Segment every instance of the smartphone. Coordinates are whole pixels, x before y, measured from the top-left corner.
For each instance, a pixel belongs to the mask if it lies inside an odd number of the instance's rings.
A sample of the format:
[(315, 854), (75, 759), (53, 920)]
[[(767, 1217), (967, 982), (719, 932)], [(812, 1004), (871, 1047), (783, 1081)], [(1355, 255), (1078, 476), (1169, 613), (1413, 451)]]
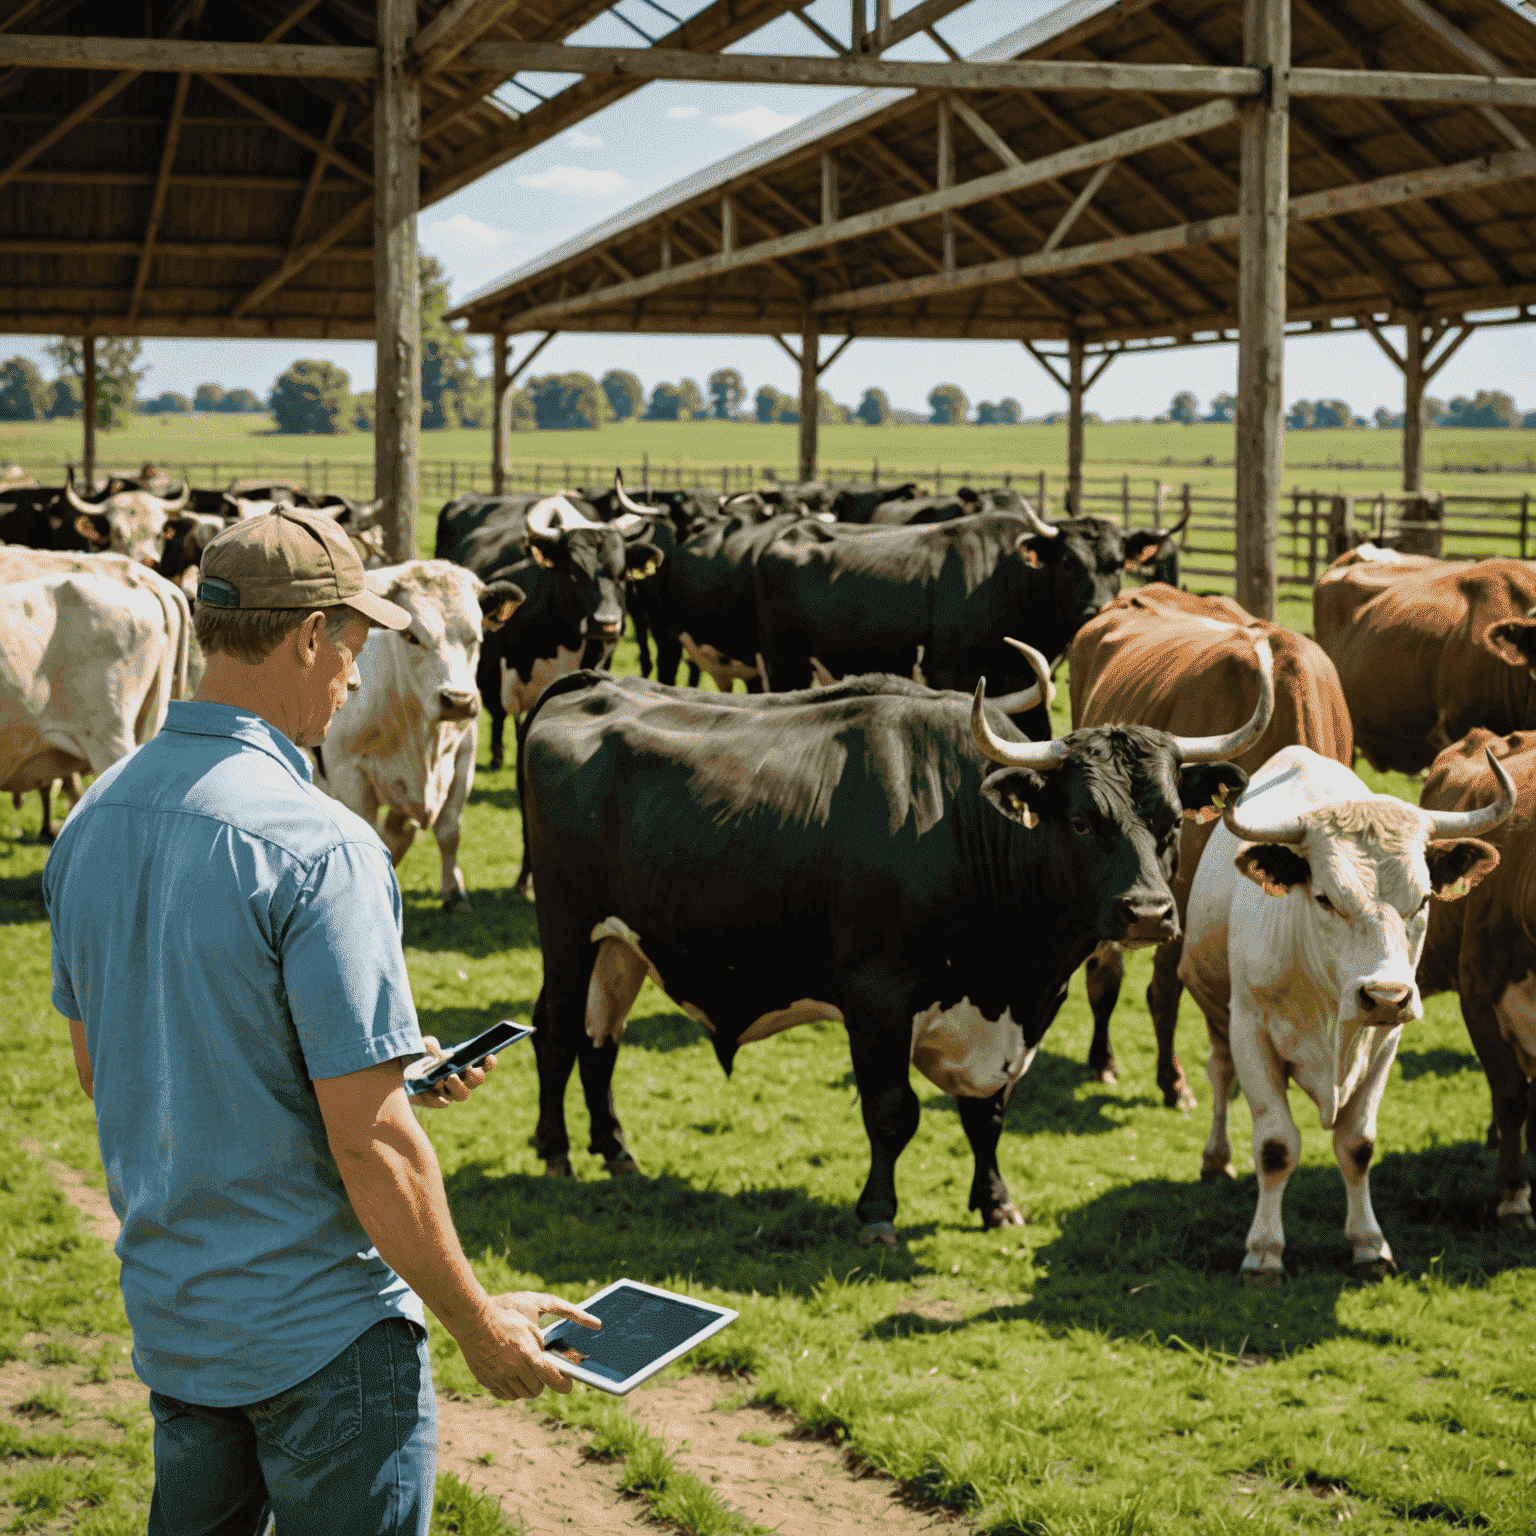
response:
[(413, 1095), (431, 1089), (450, 1076), (481, 1064), (487, 1056), (531, 1036), (534, 1030), (529, 1026), (504, 1019), (481, 1034), (455, 1047), (444, 1057), (434, 1062), (427, 1071), (407, 1077), (407, 1087)]

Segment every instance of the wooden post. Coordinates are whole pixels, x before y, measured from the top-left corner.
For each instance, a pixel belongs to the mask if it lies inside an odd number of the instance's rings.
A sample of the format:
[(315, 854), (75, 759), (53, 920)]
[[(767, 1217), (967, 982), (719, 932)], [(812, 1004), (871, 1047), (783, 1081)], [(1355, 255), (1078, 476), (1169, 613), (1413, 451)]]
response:
[(507, 341), (504, 333), (498, 331), (493, 338), (492, 392), (493, 396), (491, 487), (493, 495), (504, 495), (508, 429), (508, 411), (511, 393), (507, 380)]
[(90, 333), (83, 337), (82, 352), (83, 372), (82, 387), (83, 437), (83, 461), (82, 466), (85, 494), (89, 495), (94, 490), (96, 471), (97, 392), (96, 337)]
[(1425, 370), (1425, 327), (1422, 315), (1412, 315), (1405, 328), (1404, 391), (1404, 421), (1402, 451), (1403, 490), (1413, 496), (1423, 492), (1423, 449)]
[(1080, 335), (1073, 334), (1068, 343), (1068, 362), (1069, 366), (1067, 467), (1068, 481), (1069, 515), (1075, 518), (1082, 515), (1084, 442), (1083, 415), (1084, 381), (1084, 342)]
[(1530, 492), (1522, 494), (1520, 516), (1519, 543), (1520, 553), (1519, 558), (1523, 560), (1527, 558), (1527, 549), (1530, 503)]
[(883, 52), (890, 44), (891, 23), (890, 0), (876, 0), (876, 18), (875, 47), (877, 52)]
[(374, 98), (374, 240), (376, 356), (375, 495), (385, 499), (381, 517), (388, 559), (398, 562), (414, 557), (420, 418), (420, 314), (417, 230), (420, 166), (420, 79), (408, 48), (416, 29), (415, 0), (381, 0), (378, 9), (379, 76)]
[[(953, 114), (948, 100), (941, 96), (937, 102), (937, 166), (936, 184), (940, 192), (954, 186), (956, 173), (954, 145)], [(955, 240), (953, 214), (946, 210), (941, 215), (942, 245), (942, 264), (944, 272), (953, 272), (955, 268)]]
[(820, 159), (821, 173), (821, 221), (825, 224), (835, 223), (840, 218), (840, 206), (837, 163), (834, 154), (829, 151), (822, 151)]
[(1277, 501), (1283, 464), (1283, 381), (1288, 183), (1288, 82), (1291, 47), (1290, 0), (1244, 0), (1244, 62), (1265, 72), (1266, 89), (1260, 98), (1244, 106), (1242, 119), (1239, 254), (1239, 347), (1236, 422), (1236, 599), (1256, 616), (1273, 619), (1275, 608), (1275, 556)]
[(818, 381), (819, 333), (816, 313), (807, 301), (802, 310), (800, 368), (799, 478), (802, 482), (815, 479), (818, 450)]
[(721, 254), (726, 255), (732, 254), (736, 247), (736, 221), (734, 203), (728, 196), (721, 199)]

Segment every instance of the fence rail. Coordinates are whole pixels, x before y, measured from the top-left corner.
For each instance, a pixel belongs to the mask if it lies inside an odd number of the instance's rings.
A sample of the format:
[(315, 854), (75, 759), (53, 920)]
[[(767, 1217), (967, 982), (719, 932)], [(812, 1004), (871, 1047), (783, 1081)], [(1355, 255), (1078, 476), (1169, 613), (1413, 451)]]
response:
[[(1405, 550), (1454, 558), (1506, 555), (1529, 558), (1536, 536), (1531, 517), (1532, 493), (1406, 495), (1400, 492), (1345, 495), (1297, 487), (1283, 496), (1278, 519), (1275, 562), (1280, 587), (1310, 588), (1337, 551), (1384, 530)], [(1113, 518), (1126, 528), (1164, 528), (1190, 517), (1179, 539), (1182, 575), (1203, 585), (1231, 589), (1235, 581), (1235, 498), (1145, 473), (1084, 476), (1081, 511)], [(1042, 515), (1063, 512), (1067, 476), (1045, 470), (1021, 472), (936, 465), (930, 470), (884, 467), (877, 461), (822, 465), (823, 480), (915, 484), (922, 493), (1015, 486), (1029, 496)], [(365, 499), (373, 494), (373, 465), (370, 461), (311, 458), (300, 461), (164, 461), (163, 470), (206, 485), (225, 485), (238, 480), (278, 480)], [(619, 467), (632, 488), (715, 488), (727, 494), (771, 486), (793, 476), (772, 466), (726, 465), (711, 468), (647, 457)], [(509, 464), (506, 488), (533, 492), (609, 484), (615, 466), (608, 462), (567, 459)], [(422, 459), (418, 491), (423, 504), (489, 488), (489, 469), (483, 462)]]

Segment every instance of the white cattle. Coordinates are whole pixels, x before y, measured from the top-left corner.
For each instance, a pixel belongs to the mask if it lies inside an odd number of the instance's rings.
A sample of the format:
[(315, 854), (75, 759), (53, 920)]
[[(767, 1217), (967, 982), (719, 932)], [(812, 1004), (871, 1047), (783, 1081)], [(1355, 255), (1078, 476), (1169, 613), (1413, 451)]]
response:
[(186, 696), (191, 627), (188, 603), (179, 588), (124, 556), (39, 552), (10, 546), (0, 549), (0, 789), (17, 793), (49, 787), (55, 779), (102, 771), (159, 731), (171, 699)]
[(99, 504), (86, 501), (76, 494), (70, 481), (65, 481), (64, 498), (75, 513), (75, 529), (97, 549), (122, 554), (151, 567), (158, 566), (163, 556), (168, 525), (187, 507), (191, 499), (190, 488), (184, 484), (178, 498), (166, 499), (141, 490), (127, 490), (115, 493)]
[(1378, 1109), (1404, 1025), (1423, 1016), (1414, 974), (1426, 934), (1428, 902), (1461, 897), (1498, 865), (1497, 850), (1475, 838), (1513, 813), (1516, 792), (1501, 766), (1487, 754), (1502, 795), (1493, 806), (1470, 812), (1426, 812), (1371, 790), (1351, 770), (1304, 747), (1290, 746), (1269, 759), (1211, 837), (1192, 885), (1180, 978), (1206, 1015), (1212, 1050), (1208, 1065), (1215, 1111), (1201, 1176), (1232, 1175), (1226, 1113), (1236, 1078), (1250, 1107), (1260, 1195), (1241, 1270), (1245, 1282), (1271, 1286), (1283, 1280), (1282, 1194), (1301, 1152), (1286, 1093), (1291, 1078), (1315, 1101), (1346, 1184), (1346, 1232), (1357, 1276), (1374, 1279), (1395, 1271), (1391, 1250), (1371, 1208), (1368, 1183)]
[(357, 661), (361, 684), (338, 713), (323, 744), (321, 787), (373, 825), (382, 806), (387, 812), (380, 834), (397, 866), (421, 828), (432, 828), (441, 854), (443, 909), (462, 912), (469, 904), (457, 858), (462, 815), (472, 785), (481, 699), (475, 680), (483, 629), (498, 629), (523, 599), (523, 590), (504, 580), (485, 585), (474, 574), (445, 560), (417, 560), (367, 573), (370, 588), (411, 613), (411, 628), (400, 632), (372, 630)]

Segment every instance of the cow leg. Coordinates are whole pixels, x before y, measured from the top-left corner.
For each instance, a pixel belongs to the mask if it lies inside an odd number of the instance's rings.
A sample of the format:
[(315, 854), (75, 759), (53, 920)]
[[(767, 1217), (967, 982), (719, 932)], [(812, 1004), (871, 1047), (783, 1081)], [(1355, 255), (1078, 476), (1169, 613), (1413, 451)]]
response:
[(591, 1131), (589, 1151), (604, 1158), (612, 1175), (639, 1174), (641, 1169), (626, 1145), (613, 1098), (612, 1083), (619, 1043), (630, 1010), (648, 973), (645, 962), (632, 948), (616, 938), (606, 938), (598, 945), (587, 994), (584, 1036), (577, 1057)]
[(507, 715), (497, 701), (493, 701), (492, 695), (482, 693), (491, 719), (489, 768), (494, 771), (501, 770), (504, 765), (504, 732)]
[(1282, 1204), (1285, 1185), (1299, 1162), (1301, 1138), (1288, 1106), (1284, 1066), (1262, 1032), (1258, 1019), (1241, 1017), (1234, 1009), (1231, 1034), (1235, 1039), (1233, 1057), (1253, 1121), (1253, 1153), (1260, 1186), (1256, 1212), (1248, 1237), (1240, 1274), (1244, 1282), (1268, 1288), (1284, 1281)]
[(1531, 1189), (1525, 1165), (1525, 1137), (1528, 1114), (1535, 1106), (1522, 1065), (1500, 1026), (1499, 1005), (1490, 1006), (1474, 989), (1475, 984), (1462, 987), (1463, 1015), (1489, 1085), (1496, 1136), (1489, 1139), (1499, 1150), (1496, 1173), (1499, 1225), (1505, 1229), (1536, 1229), (1531, 1210)]
[(379, 834), (390, 853), (393, 864), (397, 869), (414, 842), (418, 829), (416, 822), (404, 813), (393, 808), (388, 808), (383, 825), (379, 829)]
[(1109, 1024), (1119, 996), (1124, 972), (1123, 952), (1114, 943), (1104, 942), (1096, 948), (1085, 964), (1085, 978), (1087, 994), (1094, 1020), (1094, 1030), (1088, 1057), (1088, 1069), (1091, 1080), (1112, 1085), (1118, 1082), (1117, 1068), (1109, 1036)]
[(1157, 946), (1153, 959), (1153, 975), (1146, 994), (1158, 1049), (1157, 1080), (1166, 1107), (1191, 1110), (1197, 1107), (1197, 1101), (1174, 1049), (1174, 1041), (1183, 987), (1177, 973), (1183, 950), (1182, 938)]
[(1224, 1026), (1218, 1026), (1207, 1018), (1207, 1028), (1210, 1050), (1206, 1070), (1212, 1089), (1212, 1126), (1201, 1162), (1201, 1179), (1207, 1181), (1223, 1177), (1235, 1180), (1235, 1171), (1232, 1164), (1228, 1124), (1229, 1109), (1237, 1081), (1236, 1068), (1231, 1054), (1229, 1037)]
[(698, 665), (689, 659), (687, 667), (688, 686), (695, 688), (700, 686), (702, 674)]
[(463, 812), (472, 785), (478, 741), (478, 724), (472, 720), (461, 736), (455, 755), (453, 783), (433, 825), (441, 862), (441, 893), (443, 911), (460, 915), (471, 910), (463, 875), (457, 862)]
[(1347, 1207), (1345, 1234), (1352, 1251), (1352, 1271), (1358, 1279), (1377, 1280), (1397, 1272), (1391, 1249), (1377, 1221), (1370, 1200), (1368, 1173), (1376, 1142), (1377, 1112), (1396, 1053), (1396, 1039), (1380, 1048), (1365, 1075), (1337, 1115), (1333, 1133), (1334, 1154), (1345, 1182)]
[(565, 1115), (565, 1094), (570, 1075), (582, 1046), (590, 1046), (585, 1029), (589, 986), (598, 948), (582, 938), (583, 925), (575, 924), (575, 932), (544, 936), (544, 981), (533, 1014), (535, 1056), (538, 1074), (540, 1109), (534, 1137), (535, 1150), (544, 1162), (547, 1176), (570, 1178), (569, 1141)]
[(855, 1210), (862, 1224), (858, 1241), (866, 1247), (877, 1240), (892, 1248), (897, 1247), (895, 1169), (898, 1156), (918, 1129), (920, 1103), (909, 1082), (909, 1047), (899, 1036), (867, 1026), (860, 1030), (850, 1029), (853, 1063), (863, 1120), (871, 1151), (870, 1171)]
[(51, 782), (40, 787), (39, 792), (42, 811), (42, 822), (39, 836), (42, 843), (52, 843), (57, 835), (52, 824), (52, 795), (53, 787)]
[[(681, 641), (677, 636), (658, 629), (654, 638), (656, 658), (656, 682), (671, 686), (676, 684), (678, 671), (682, 662), (683, 650)], [(696, 677), (696, 669), (690, 666), (690, 675)]]
[[(629, 615), (638, 652), (639, 665), (642, 678), (649, 679), (652, 674), (652, 666), (649, 627), (643, 614), (633, 607)], [(658, 657), (659, 653), (659, 635), (658, 637)]]
[(975, 1167), (968, 1209), (981, 1212), (984, 1229), (1023, 1225), (1023, 1218), (1014, 1205), (998, 1165), (997, 1150), (1008, 1095), (1003, 1090), (988, 1098), (959, 1097), (956, 1101), (961, 1121), (974, 1155)]

